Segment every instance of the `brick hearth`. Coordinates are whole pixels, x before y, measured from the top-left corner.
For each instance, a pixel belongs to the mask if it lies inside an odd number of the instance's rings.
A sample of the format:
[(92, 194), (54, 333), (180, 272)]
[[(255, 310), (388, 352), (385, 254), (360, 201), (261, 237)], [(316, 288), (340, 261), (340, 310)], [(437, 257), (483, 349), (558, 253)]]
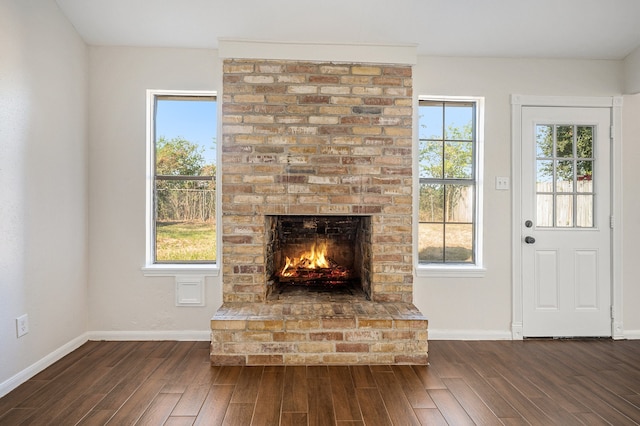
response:
[[(427, 321), (413, 305), (412, 190), (412, 66), (225, 59), (223, 66), (222, 123), (222, 241), (223, 305), (212, 319), (212, 345), (211, 358), (213, 363), (427, 363)], [(265, 269), (266, 215), (366, 215), (371, 217), (371, 265), (369, 300), (319, 302), (314, 299), (267, 301), (270, 286)]]

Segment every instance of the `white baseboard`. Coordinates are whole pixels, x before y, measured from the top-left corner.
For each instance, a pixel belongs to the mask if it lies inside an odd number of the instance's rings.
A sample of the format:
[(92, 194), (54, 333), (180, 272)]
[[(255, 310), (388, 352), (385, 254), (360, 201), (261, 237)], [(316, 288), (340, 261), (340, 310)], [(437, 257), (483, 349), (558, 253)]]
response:
[(40, 372), (65, 356), (77, 349), (89, 340), (86, 333), (85, 333), (62, 346), (13, 376), (0, 384), (0, 397), (2, 397), (10, 392)]
[(640, 330), (625, 330), (623, 334), (625, 339), (633, 340), (637, 340), (640, 339)]
[(508, 330), (440, 330), (428, 329), (428, 340), (512, 340), (512, 333)]
[(87, 333), (88, 340), (97, 341), (103, 340), (110, 341), (159, 341), (163, 340), (176, 341), (209, 341), (211, 336), (211, 330), (182, 330), (180, 331), (92, 331)]

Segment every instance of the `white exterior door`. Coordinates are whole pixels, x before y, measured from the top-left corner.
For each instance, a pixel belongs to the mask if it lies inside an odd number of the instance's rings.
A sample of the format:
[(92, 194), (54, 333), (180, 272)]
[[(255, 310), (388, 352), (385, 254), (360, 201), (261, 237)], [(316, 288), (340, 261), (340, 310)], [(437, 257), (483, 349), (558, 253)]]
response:
[(524, 337), (552, 337), (611, 336), (611, 237), (610, 214), (611, 205), (610, 136), (610, 108), (522, 107), (521, 162), (521, 225), (522, 329)]

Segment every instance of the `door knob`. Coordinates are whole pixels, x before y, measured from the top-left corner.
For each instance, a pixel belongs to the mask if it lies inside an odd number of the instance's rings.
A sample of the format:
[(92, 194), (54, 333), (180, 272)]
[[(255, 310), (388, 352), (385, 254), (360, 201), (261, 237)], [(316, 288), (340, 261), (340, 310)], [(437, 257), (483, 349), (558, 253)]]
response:
[(526, 236), (524, 240), (526, 244), (534, 244), (535, 242), (535, 238), (531, 236)]

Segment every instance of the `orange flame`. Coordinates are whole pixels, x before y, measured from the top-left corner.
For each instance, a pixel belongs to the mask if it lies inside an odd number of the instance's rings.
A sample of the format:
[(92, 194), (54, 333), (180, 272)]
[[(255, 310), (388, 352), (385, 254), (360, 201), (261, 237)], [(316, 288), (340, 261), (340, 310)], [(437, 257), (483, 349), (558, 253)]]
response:
[(297, 258), (290, 259), (287, 255), (285, 265), (281, 271), (280, 275), (284, 277), (289, 277), (294, 275), (296, 268), (314, 269), (321, 268), (326, 268), (330, 266), (328, 260), (326, 259), (327, 251), (327, 246), (326, 241), (318, 244), (314, 243), (310, 250), (302, 254)]

